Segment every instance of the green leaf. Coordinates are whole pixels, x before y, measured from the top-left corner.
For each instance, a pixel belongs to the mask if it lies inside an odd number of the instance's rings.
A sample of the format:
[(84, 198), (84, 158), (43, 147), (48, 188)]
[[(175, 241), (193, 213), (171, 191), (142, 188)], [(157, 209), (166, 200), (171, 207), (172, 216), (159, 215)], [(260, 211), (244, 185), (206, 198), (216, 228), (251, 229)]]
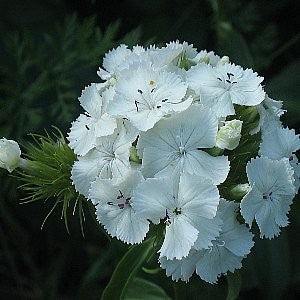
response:
[(236, 30), (233, 27), (229, 32), (226, 39), (224, 48), (225, 55), (229, 56), (231, 61), (244, 67), (253, 67), (253, 59), (251, 54), (247, 43), (243, 36)]
[(242, 281), (241, 276), (239, 271), (237, 269), (234, 273), (230, 273), (226, 276), (227, 280), (228, 288), (226, 300), (234, 300), (238, 298), (241, 289)]
[(144, 279), (140, 278), (134, 278), (127, 290), (126, 294), (124, 298), (126, 300), (137, 300), (141, 299), (141, 294), (143, 300), (162, 300), (171, 299), (161, 287), (156, 284)]
[(116, 268), (113, 273), (111, 278), (102, 295), (102, 300), (121, 299), (125, 299), (125, 297), (128, 287), (134, 278), (135, 275), (145, 261), (152, 256), (152, 254), (156, 252), (157, 246), (156, 238), (154, 237), (148, 239), (141, 244), (131, 246), (127, 252), (118, 264)]

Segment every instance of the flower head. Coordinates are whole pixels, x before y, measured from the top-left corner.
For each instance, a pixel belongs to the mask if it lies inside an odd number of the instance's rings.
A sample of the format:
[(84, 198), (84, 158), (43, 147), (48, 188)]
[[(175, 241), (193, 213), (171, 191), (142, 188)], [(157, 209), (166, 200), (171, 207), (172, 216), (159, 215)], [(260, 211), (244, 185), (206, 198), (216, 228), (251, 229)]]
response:
[(18, 143), (12, 140), (7, 140), (6, 138), (2, 138), (1, 140), (0, 138), (0, 168), (3, 168), (10, 172), (11, 172), (16, 168), (17, 168), (20, 161), (21, 151), (19, 147)]

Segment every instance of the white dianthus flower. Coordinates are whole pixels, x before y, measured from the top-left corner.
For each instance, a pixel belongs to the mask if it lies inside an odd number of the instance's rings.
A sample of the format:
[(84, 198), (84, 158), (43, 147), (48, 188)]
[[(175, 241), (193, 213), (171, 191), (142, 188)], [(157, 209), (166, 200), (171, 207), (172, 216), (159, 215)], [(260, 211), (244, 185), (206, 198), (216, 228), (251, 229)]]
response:
[(270, 98), (266, 95), (266, 96), (263, 102), (256, 106), (259, 114), (259, 122), (256, 128), (255, 128), (251, 131), (251, 135), (252, 134), (258, 133), (261, 129), (263, 134), (271, 130), (275, 127), (281, 127), (281, 123), (280, 118), (285, 112), (286, 111), (282, 109), (282, 101), (277, 101)]
[(109, 103), (108, 112), (111, 116), (118, 117), (123, 117), (129, 119), (133, 125), (141, 131), (145, 131), (151, 128), (164, 116), (170, 113), (185, 110), (192, 104), (192, 98), (185, 99), (187, 88), (186, 82), (185, 84), (178, 75), (164, 71), (155, 70), (150, 63), (133, 63), (126, 69), (121, 72), (119, 81), (116, 86), (116, 93), (113, 100)]
[(254, 243), (252, 239), (254, 235), (249, 230), (244, 224), (240, 224), (236, 219), (236, 211), (238, 204), (231, 201), (227, 201), (221, 198), (217, 214), (222, 221), (221, 230), (220, 235), (212, 242), (212, 246), (207, 249), (196, 250), (192, 248), (188, 256), (180, 260), (169, 260), (164, 257), (160, 258), (161, 267), (165, 269), (168, 276), (172, 276), (172, 279), (177, 281), (180, 279), (187, 282), (196, 269), (196, 273), (204, 280), (210, 283), (216, 283), (220, 275), (225, 274), (229, 271), (231, 272), (242, 267), (241, 261), (250, 253), (250, 249), (253, 247)]
[(173, 174), (179, 174), (183, 171), (202, 176), (212, 180), (213, 183), (219, 184), (226, 180), (229, 170), (229, 162), (227, 156), (212, 156), (203, 150), (216, 146), (216, 138), (218, 127), (218, 121), (212, 112), (208, 109), (204, 109), (199, 105), (196, 104), (187, 110), (171, 117), (160, 121), (154, 128), (140, 135), (137, 146), (139, 156), (143, 158), (142, 163), (142, 172), (145, 177), (162, 176), (170, 176)]
[(261, 83), (264, 80), (250, 69), (243, 70), (241, 67), (233, 64), (229, 64), (219, 65), (215, 67), (205, 64), (198, 64), (190, 69), (187, 73), (187, 81), (191, 89), (192, 89), (201, 97), (201, 101), (204, 105), (210, 107), (215, 112), (217, 116), (223, 116), (234, 115), (235, 112), (233, 104), (236, 104), (248, 106), (253, 106), (262, 102), (265, 97), (265, 93), (262, 88)]
[(259, 154), (270, 158), (275, 160), (279, 160), (284, 157), (288, 159), (291, 165), (294, 170), (294, 175), (296, 191), (298, 191), (300, 183), (299, 174), (300, 165), (299, 164), (298, 159), (294, 153), (300, 149), (300, 140), (299, 135), (296, 135), (294, 129), (285, 128), (279, 127), (275, 127), (262, 135), (262, 141), (260, 147)]
[(213, 185), (211, 181), (199, 176), (183, 173), (180, 177), (179, 181), (168, 178), (153, 178), (147, 179), (138, 186), (134, 193), (132, 205), (136, 212), (143, 217), (148, 219), (157, 224), (164, 218), (166, 225), (166, 232), (164, 241), (159, 251), (161, 257), (165, 256), (169, 259), (175, 258), (180, 259), (188, 255), (191, 247), (195, 245), (200, 248), (207, 248), (212, 245), (212, 241), (219, 234), (220, 228), (220, 221), (217, 217), (212, 221), (216, 214), (217, 208), (219, 201), (219, 195), (217, 187)]
[(113, 133), (117, 125), (116, 120), (112, 118), (105, 112), (109, 101), (113, 98), (114, 90), (111, 88), (104, 90), (100, 96), (96, 84), (92, 84), (83, 90), (81, 97), (79, 99), (81, 106), (85, 109), (86, 113), (79, 116), (75, 122), (73, 122), (68, 136), (69, 144), (76, 154), (81, 155), (87, 154), (87, 152), (95, 147), (97, 138), (103, 136), (107, 136)]
[(96, 212), (97, 218), (111, 236), (130, 244), (141, 243), (145, 237), (149, 229), (149, 222), (147, 219), (137, 215), (135, 211), (132, 207), (132, 196), (133, 192), (137, 186), (143, 179), (141, 173), (137, 171), (131, 171), (120, 180), (104, 179), (98, 178), (92, 183), (89, 196), (96, 208)]
[(261, 237), (272, 238), (279, 235), (280, 231), (280, 227), (284, 227), (288, 225), (288, 221), (287, 214), (290, 210), (290, 206), (295, 195), (295, 191), (293, 173), (294, 173), (288, 161), (288, 159), (274, 160), (264, 157), (253, 159), (247, 164), (246, 168), (248, 180), (251, 187), (250, 191), (245, 195), (241, 202), (241, 213), (247, 224), (251, 225), (255, 217), (256, 221), (260, 230)]
[(74, 164), (71, 172), (72, 176), (71, 177), (77, 191), (88, 198), (88, 192), (92, 182), (98, 177), (105, 179), (118, 178), (124, 177), (130, 169), (129, 157), (130, 153), (130, 149), (134, 140), (136, 139), (138, 133), (136, 129), (131, 126), (127, 121), (120, 121), (117, 128), (112, 135), (98, 138), (94, 149), (90, 150), (85, 156), (79, 157), (77, 161)]

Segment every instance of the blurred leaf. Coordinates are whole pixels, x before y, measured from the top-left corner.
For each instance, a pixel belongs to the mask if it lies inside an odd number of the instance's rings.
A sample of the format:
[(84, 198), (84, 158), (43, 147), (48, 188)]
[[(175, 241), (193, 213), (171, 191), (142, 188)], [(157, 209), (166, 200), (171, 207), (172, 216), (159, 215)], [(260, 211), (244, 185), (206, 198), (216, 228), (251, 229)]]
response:
[(171, 299), (161, 287), (156, 284), (144, 279), (140, 278), (134, 278), (128, 288), (124, 298), (126, 300), (138, 300), (142, 298), (144, 300), (169, 300)]
[(270, 240), (257, 240), (255, 244), (255, 255), (254, 257), (255, 261), (256, 273), (259, 279), (261, 292), (264, 296), (264, 299), (270, 299), (274, 300), (279, 299), (283, 296), (286, 289), (290, 280), (290, 271), (289, 242), (284, 228), (280, 236), (274, 239)]
[(136, 273), (142, 265), (153, 253), (156, 249), (155, 245), (155, 236), (145, 241), (141, 244), (131, 246), (127, 253), (123, 257), (115, 269), (109, 282), (104, 291), (101, 300), (124, 299), (127, 290), (129, 285), (132, 281)]
[(228, 273), (227, 277), (226, 275), (228, 286), (228, 288), (226, 300), (234, 300), (238, 298), (241, 289), (242, 281), (241, 276), (239, 271), (237, 270), (233, 273)]
[(223, 54), (229, 56), (230, 60), (231, 61), (236, 64), (238, 64), (245, 68), (252, 68), (253, 66), (253, 59), (250, 50), (246, 41), (242, 35), (235, 29), (231, 28), (228, 33), (226, 37), (226, 39), (222, 48), (223, 48)]
[(266, 88), (265, 88), (269, 96), (274, 99), (283, 101), (284, 108), (288, 109), (287, 116), (287, 121), (290, 125), (299, 122), (300, 110), (299, 100), (300, 90), (300, 84), (299, 86), (300, 78), (300, 59), (293, 62), (287, 66), (277, 75), (267, 82)]

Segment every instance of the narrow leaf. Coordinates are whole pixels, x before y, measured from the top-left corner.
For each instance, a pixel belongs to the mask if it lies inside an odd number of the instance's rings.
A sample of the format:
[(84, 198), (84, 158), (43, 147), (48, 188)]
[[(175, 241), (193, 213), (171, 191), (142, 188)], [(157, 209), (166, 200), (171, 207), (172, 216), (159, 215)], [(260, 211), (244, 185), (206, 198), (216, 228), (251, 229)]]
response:
[(154, 236), (145, 241), (141, 244), (131, 246), (127, 252), (118, 264), (116, 268), (113, 273), (111, 278), (102, 295), (102, 300), (121, 299), (125, 299), (126, 292), (136, 273), (142, 265), (157, 249), (157, 245)]

